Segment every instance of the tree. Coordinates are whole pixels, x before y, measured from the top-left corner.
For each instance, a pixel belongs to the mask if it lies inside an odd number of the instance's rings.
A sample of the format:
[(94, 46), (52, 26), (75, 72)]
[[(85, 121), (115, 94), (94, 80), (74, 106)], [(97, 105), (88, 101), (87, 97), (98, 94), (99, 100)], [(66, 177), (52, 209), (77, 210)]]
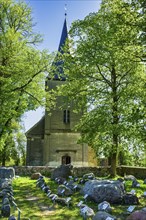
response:
[(97, 13), (91, 13), (82, 21), (75, 21), (69, 33), (76, 43), (72, 43), (71, 53), (65, 53), (62, 58), (64, 71), (67, 78), (66, 84), (59, 88), (59, 92), (69, 97), (69, 100), (74, 100), (77, 111), (83, 110), (84, 114), (77, 128), (81, 130), (82, 136), (82, 141), (86, 142), (93, 147), (98, 155), (109, 157), (111, 162), (111, 176), (115, 176), (118, 156), (119, 152), (124, 150), (124, 144), (135, 142), (141, 142), (141, 148), (145, 147), (141, 136), (141, 132), (144, 127), (145, 121), (145, 111), (142, 99), (144, 98), (145, 88), (144, 82), (146, 78), (144, 74), (144, 69), (143, 64), (140, 59), (143, 53), (142, 45), (138, 42), (139, 28), (137, 25), (128, 25), (139, 21), (138, 13), (139, 9), (138, 4), (131, 6), (128, 1), (120, 0), (103, 0), (100, 9)]
[(4, 146), (5, 141), (7, 134), (12, 132), (12, 128), (11, 126), (12, 120), (19, 120), (23, 113), (29, 110), (33, 110), (44, 103), (44, 99), (45, 95), (44, 89), (45, 73), (48, 69), (51, 61), (50, 55), (48, 55), (46, 51), (42, 51), (42, 52), (37, 49), (37, 43), (41, 43), (41, 36), (33, 32), (33, 26), (31, 14), (31, 9), (24, 3), (11, 0), (1, 0), (0, 5), (0, 107), (0, 127), (1, 147)]
[(21, 124), (21, 122), (18, 122), (13, 120), (11, 124), (11, 129), (12, 129), (11, 133), (6, 133), (6, 140), (3, 147), (0, 151), (0, 162), (2, 166), (11, 165), (15, 165), (17, 166), (21, 164), (21, 165), (25, 165), (26, 159), (26, 138), (24, 132), (23, 127)]

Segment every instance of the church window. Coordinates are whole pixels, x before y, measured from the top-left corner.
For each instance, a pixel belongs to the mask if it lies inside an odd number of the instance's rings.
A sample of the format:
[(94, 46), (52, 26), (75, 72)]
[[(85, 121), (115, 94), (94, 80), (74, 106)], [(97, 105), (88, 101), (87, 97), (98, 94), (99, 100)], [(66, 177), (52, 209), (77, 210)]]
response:
[(67, 124), (68, 123), (70, 123), (70, 111), (68, 110), (64, 110), (63, 121), (63, 122)]

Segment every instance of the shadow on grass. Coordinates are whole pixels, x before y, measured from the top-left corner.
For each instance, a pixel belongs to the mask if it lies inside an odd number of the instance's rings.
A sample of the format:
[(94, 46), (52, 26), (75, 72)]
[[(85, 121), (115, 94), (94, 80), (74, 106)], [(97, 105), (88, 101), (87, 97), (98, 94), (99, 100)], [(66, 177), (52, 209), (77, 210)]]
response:
[[(36, 181), (32, 180), (28, 177), (20, 177), (13, 180), (13, 186), (15, 201), (18, 207), (21, 211), (21, 220), (50, 220), (82, 220), (79, 209), (77, 206), (78, 202), (83, 199), (83, 197), (79, 192), (75, 192), (73, 196), (71, 196), (72, 198), (72, 206), (68, 207), (66, 206), (64, 207), (60, 205), (56, 204), (54, 205), (52, 202), (40, 188), (36, 187)], [(124, 214), (129, 206), (121, 205), (112, 205), (113, 210), (112, 214), (116, 216), (121, 220), (125, 220), (126, 218), (125, 214)], [(140, 183), (141, 187), (136, 189), (138, 198), (139, 196), (140, 198), (140, 203), (137, 207), (136, 205), (136, 210), (140, 209), (145, 206), (146, 198), (144, 198), (140, 197), (143, 193), (146, 189), (146, 184), (143, 184), (141, 180)], [(53, 193), (57, 193), (57, 188), (58, 186), (59, 185), (47, 178), (45, 178), (46, 183), (49, 185)], [(98, 204), (95, 203), (91, 201), (87, 201), (87, 205), (89, 205), (89, 207), (93, 208), (95, 213), (98, 211)], [(127, 180), (126, 185), (126, 192), (130, 192), (132, 188), (131, 186), (131, 182)], [(18, 214), (18, 210), (16, 208), (12, 207), (11, 214), (15, 215), (17, 218)], [(3, 220), (7, 220), (7, 218), (2, 218)]]

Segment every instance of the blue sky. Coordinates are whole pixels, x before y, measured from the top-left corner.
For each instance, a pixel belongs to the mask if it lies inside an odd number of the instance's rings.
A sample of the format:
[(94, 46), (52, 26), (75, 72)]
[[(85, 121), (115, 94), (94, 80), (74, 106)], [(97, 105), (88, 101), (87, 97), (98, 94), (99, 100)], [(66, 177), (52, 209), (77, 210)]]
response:
[[(32, 9), (33, 22), (36, 23), (34, 30), (42, 35), (44, 40), (43, 41), (39, 47), (40, 50), (44, 49), (48, 49), (51, 52), (56, 51), (58, 48), (64, 20), (65, 16), (65, 6), (66, 4), (67, 12), (67, 19), (68, 29), (73, 21), (80, 19), (84, 19), (85, 16), (92, 12), (97, 12), (100, 6), (100, 0), (25, 0), (25, 1)], [(42, 109), (38, 109), (37, 111), (31, 111), (25, 115), (23, 119), (26, 132), (29, 128), (30, 128), (43, 116)]]

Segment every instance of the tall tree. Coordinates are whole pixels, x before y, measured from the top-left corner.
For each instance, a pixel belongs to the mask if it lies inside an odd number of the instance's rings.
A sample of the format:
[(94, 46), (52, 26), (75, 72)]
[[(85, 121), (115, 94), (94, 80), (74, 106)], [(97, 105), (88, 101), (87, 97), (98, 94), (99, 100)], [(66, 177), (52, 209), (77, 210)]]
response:
[(59, 91), (67, 96), (76, 103), (76, 110), (84, 110), (84, 115), (77, 128), (81, 130), (82, 134), (82, 139), (93, 147), (96, 151), (98, 155), (103, 155), (110, 158), (111, 164), (111, 176), (116, 176), (116, 169), (118, 153), (124, 149), (124, 145), (133, 141), (142, 142), (141, 146), (145, 147), (141, 136), (140, 127), (144, 126), (144, 116), (145, 112), (142, 100), (145, 92), (144, 82), (145, 78), (143, 65), (140, 59), (143, 53), (143, 49), (138, 40), (139, 28), (137, 25), (126, 25), (133, 24), (139, 19), (138, 14), (139, 9), (138, 4), (131, 6), (126, 0), (103, 0), (100, 9), (97, 13), (91, 13), (82, 21), (76, 21), (72, 26), (70, 33), (75, 43), (72, 43), (71, 53), (65, 53), (63, 58), (64, 64), (64, 71), (68, 79), (65, 85), (62, 86)]
[(1, 146), (4, 145), (5, 139), (5, 134), (11, 132), (11, 123), (13, 119), (18, 120), (24, 112), (30, 110), (35, 109), (39, 106), (43, 104), (45, 95), (44, 91), (44, 87), (45, 71), (47, 71), (51, 60), (46, 51), (40, 51), (36, 49), (37, 43), (41, 43), (41, 36), (33, 32), (33, 24), (31, 14), (31, 9), (24, 3), (11, 0), (1, 0), (0, 3), (0, 107), (0, 130)]

